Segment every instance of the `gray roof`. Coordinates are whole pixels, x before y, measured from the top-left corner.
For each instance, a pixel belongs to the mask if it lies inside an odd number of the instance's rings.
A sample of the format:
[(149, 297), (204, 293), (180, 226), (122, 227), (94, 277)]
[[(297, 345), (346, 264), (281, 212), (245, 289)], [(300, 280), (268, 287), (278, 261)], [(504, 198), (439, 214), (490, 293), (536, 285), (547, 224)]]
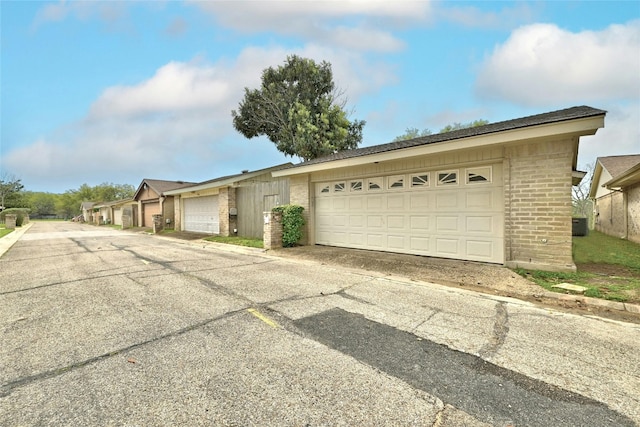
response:
[(297, 164), (292, 167), (298, 167), (344, 159), (359, 157), (407, 148), (489, 134), (546, 124), (604, 115), (606, 111), (586, 106), (577, 106), (571, 108), (515, 119), (490, 124), (443, 133), (430, 135), (413, 139), (343, 151)]
[(150, 179), (143, 179), (136, 192), (134, 195), (134, 199), (137, 199), (139, 193), (143, 187), (145, 183), (159, 195), (162, 196), (164, 192), (177, 189), (194, 185), (195, 183), (191, 182), (179, 181), (173, 181)]
[(640, 154), (635, 154), (633, 155), (626, 155), (614, 156), (600, 157), (597, 159), (602, 165), (609, 173), (614, 179), (635, 166), (640, 163)]

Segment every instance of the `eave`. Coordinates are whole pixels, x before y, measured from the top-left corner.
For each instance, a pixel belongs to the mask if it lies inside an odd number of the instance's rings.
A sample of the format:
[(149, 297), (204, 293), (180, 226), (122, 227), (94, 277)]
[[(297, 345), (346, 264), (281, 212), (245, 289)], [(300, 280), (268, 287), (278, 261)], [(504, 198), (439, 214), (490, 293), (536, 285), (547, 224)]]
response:
[(554, 136), (570, 136), (579, 138), (581, 136), (594, 135), (598, 129), (604, 127), (604, 114), (590, 117), (527, 127), (488, 134), (457, 139), (372, 154), (306, 165), (302, 164), (286, 169), (273, 172), (271, 176), (278, 177), (291, 176), (327, 170), (364, 165), (372, 163), (409, 158), (427, 155), (440, 154), (460, 150), (465, 150), (503, 145), (510, 145), (526, 141), (531, 141)]

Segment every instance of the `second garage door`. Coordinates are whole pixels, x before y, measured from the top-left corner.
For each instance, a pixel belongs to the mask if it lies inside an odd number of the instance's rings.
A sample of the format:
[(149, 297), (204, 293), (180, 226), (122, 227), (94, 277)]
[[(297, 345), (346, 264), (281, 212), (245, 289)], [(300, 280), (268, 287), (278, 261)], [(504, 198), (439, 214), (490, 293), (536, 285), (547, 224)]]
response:
[(438, 170), (316, 183), (316, 243), (320, 244), (450, 258), (500, 263), (504, 263), (504, 208), (501, 164), (467, 167), (456, 167)]
[(218, 196), (212, 196), (189, 198), (184, 199), (184, 227), (185, 231), (197, 232), (215, 234), (219, 234), (219, 221)]

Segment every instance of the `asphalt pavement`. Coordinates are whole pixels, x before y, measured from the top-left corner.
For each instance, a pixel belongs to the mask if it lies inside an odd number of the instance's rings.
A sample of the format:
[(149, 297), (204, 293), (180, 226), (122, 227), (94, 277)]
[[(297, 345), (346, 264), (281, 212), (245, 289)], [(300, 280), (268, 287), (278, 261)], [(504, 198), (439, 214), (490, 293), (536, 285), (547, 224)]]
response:
[(397, 426), (639, 425), (640, 416), (640, 329), (637, 325), (552, 311), (521, 301), (439, 286), (431, 283), (386, 278), (361, 271), (273, 257), (248, 249), (229, 249), (201, 242), (180, 241), (74, 223), (34, 223), (0, 259), (0, 426), (238, 425), (311, 426), (320, 425)]

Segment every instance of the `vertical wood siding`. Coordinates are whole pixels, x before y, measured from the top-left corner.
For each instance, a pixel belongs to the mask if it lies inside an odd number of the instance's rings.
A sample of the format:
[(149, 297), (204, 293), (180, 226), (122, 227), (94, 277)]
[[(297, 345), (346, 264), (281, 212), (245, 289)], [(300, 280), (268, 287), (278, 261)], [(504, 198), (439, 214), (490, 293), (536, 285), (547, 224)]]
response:
[(263, 212), (271, 210), (275, 206), (289, 204), (289, 178), (269, 178), (269, 181), (256, 181), (246, 182), (237, 188), (236, 196), (236, 200), (238, 215), (238, 235), (246, 237), (263, 238)]

